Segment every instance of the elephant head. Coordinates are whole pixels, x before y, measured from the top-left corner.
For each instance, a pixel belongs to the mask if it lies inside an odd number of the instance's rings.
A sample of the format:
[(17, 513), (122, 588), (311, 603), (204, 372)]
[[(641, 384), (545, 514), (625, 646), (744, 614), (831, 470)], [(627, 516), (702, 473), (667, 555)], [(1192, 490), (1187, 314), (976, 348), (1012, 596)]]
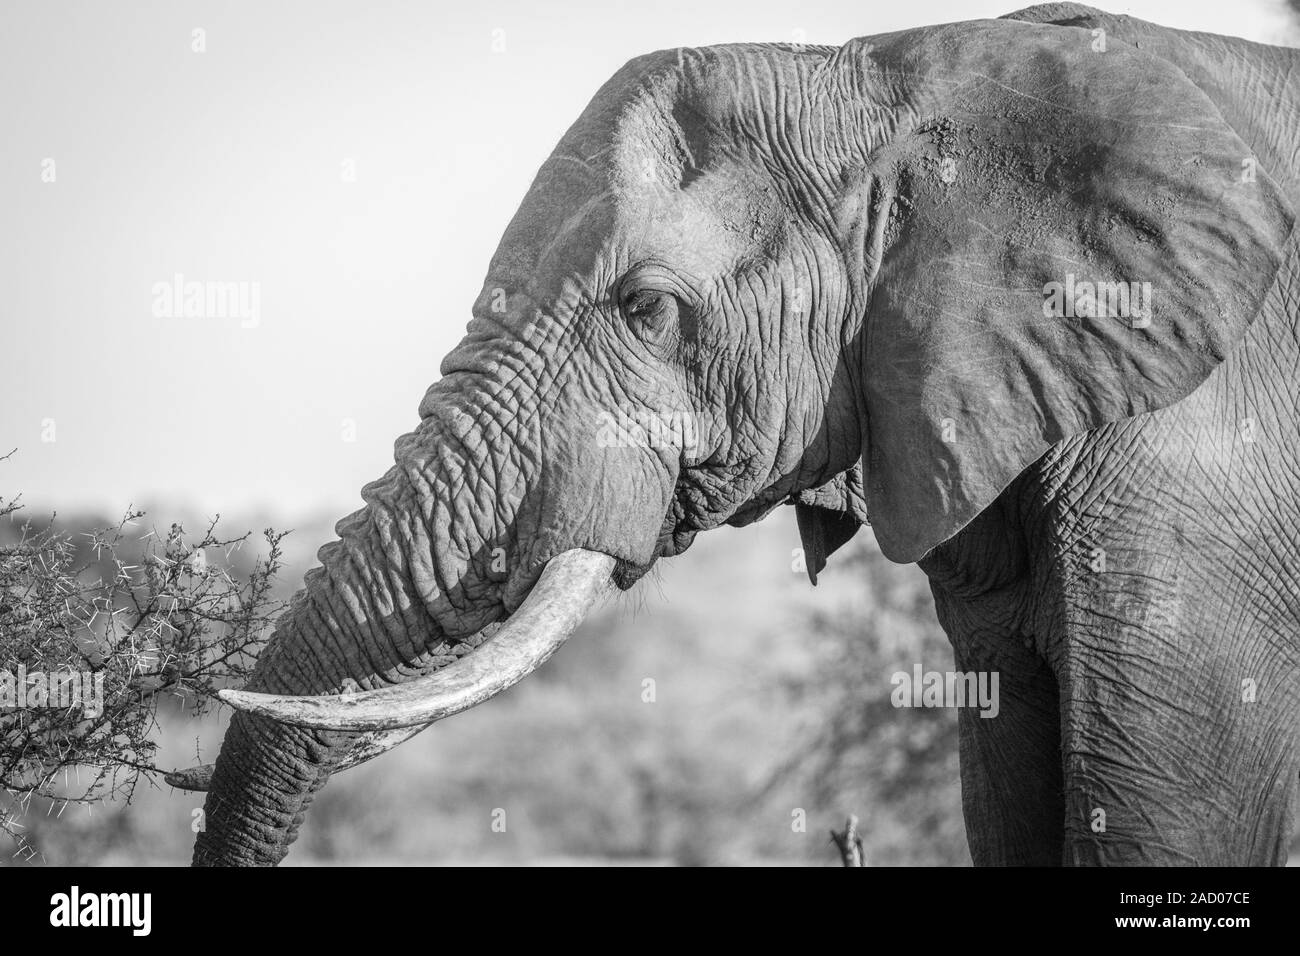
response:
[[(1290, 224), (1286, 204), (1265, 174), (1249, 189), (1236, 187), (1246, 147), (1203, 93), (1172, 65), (1128, 47), (1097, 53), (1086, 30), (1008, 21), (977, 21), (852, 41), (841, 48), (746, 45), (664, 51), (634, 59), (605, 84), (542, 167), (494, 255), (467, 332), (420, 403), (420, 426), (397, 441), (394, 468), (362, 491), (366, 507), (342, 521), (260, 659), (248, 688), (225, 695), (238, 708), (208, 782), (207, 826), (194, 851), (199, 864), (271, 864), (284, 857), (314, 793), (335, 771), (389, 747), (440, 717), (480, 702), (539, 666), (611, 583), (626, 589), (658, 558), (681, 553), (699, 531), (756, 520), (783, 502), (795, 502), (813, 571), (868, 518), (890, 558), (912, 562), (962, 529), (1054, 441), (1179, 401), (1220, 363), (1254, 317)], [(1083, 283), (1148, 283), (1138, 316), (1062, 317), (1045, 308), (1044, 288), (1073, 274)]]

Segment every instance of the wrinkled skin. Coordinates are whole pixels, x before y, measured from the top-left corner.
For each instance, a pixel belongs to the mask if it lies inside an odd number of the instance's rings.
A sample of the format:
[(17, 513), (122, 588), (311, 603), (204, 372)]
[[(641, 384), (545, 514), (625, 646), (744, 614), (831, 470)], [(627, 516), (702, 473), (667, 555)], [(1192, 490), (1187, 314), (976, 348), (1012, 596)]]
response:
[[(396, 683), (445, 665), (481, 627), (517, 609), (548, 559), (575, 546), (613, 555), (622, 587), (706, 529), (750, 522), (793, 500), (813, 571), (868, 518), (887, 556), (925, 569), (960, 669), (1001, 673), (999, 717), (960, 712), (963, 801), (976, 863), (1281, 863), (1285, 858), (1299, 775), (1300, 475), (1295, 245), (1290, 235), (1298, 193), (1295, 53), (1223, 38), (1184, 33), (1071, 5), (1049, 5), (993, 20), (926, 28), (823, 48), (745, 45), (661, 52), (633, 60), (602, 88), (541, 170), (494, 256), (468, 332), (421, 403), (421, 427), (398, 441), (395, 468), (363, 491), (366, 508), (344, 520), (259, 662), (251, 689), (317, 695)], [(194, 858), (198, 864), (274, 864), (286, 854), (311, 799), (357, 738), (237, 714), (221, 749)], [(1066, 275), (1152, 283), (1150, 324), (1044, 316), (1042, 288)], [(691, 439), (610, 448), (599, 432), (608, 413), (692, 422)]]

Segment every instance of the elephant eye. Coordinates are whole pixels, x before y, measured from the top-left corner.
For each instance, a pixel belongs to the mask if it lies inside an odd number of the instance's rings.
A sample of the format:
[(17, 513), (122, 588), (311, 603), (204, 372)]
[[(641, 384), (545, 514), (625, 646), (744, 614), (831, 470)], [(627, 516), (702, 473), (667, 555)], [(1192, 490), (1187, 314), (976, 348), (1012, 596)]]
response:
[(677, 299), (673, 294), (657, 289), (641, 287), (628, 290), (620, 295), (620, 309), (625, 318), (634, 324), (640, 332), (655, 337), (660, 337), (669, 329), (677, 312)]
[(666, 308), (672, 297), (666, 293), (650, 289), (635, 289), (623, 295), (620, 305), (621, 310), (626, 317), (641, 320), (653, 319)]

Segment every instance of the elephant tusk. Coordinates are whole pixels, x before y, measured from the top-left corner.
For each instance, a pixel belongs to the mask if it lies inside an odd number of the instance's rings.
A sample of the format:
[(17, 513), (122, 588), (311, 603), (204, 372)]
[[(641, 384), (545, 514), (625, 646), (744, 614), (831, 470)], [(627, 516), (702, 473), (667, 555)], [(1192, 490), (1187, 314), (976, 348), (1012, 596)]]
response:
[(190, 791), (205, 792), (209, 790), (214, 768), (214, 764), (206, 764), (196, 767), (178, 770), (165, 774), (164, 779), (167, 784), (176, 788)]
[[(391, 730), (367, 733), (359, 738), (332, 772), (336, 773), (360, 765), (396, 747), (428, 728), (432, 724), (421, 724)], [(205, 764), (194, 767), (173, 771), (164, 775), (165, 782), (175, 788), (197, 792), (208, 792), (215, 768), (215, 764)], [(487, 626), (495, 629), (500, 625)]]
[(549, 561), (530, 595), (493, 637), (457, 661), (425, 677), (381, 689), (323, 696), (282, 696), (223, 689), (218, 696), (237, 709), (293, 725), (340, 731), (386, 731), (425, 725), (471, 708), (514, 685), (545, 662), (579, 625), (593, 605), (610, 589), (615, 559), (607, 554), (572, 548)]
[[(418, 734), (430, 725), (424, 724), (367, 734), (359, 740), (333, 771), (335, 773), (352, 768), (384, 753)], [(171, 772), (164, 776), (165, 782), (171, 786), (188, 791), (205, 792), (209, 790), (215, 764), (206, 764), (200, 766)]]
[(347, 755), (334, 770), (337, 772), (349, 769), (376, 757), (398, 746), (429, 727), (431, 722), (367, 734), (357, 741)]

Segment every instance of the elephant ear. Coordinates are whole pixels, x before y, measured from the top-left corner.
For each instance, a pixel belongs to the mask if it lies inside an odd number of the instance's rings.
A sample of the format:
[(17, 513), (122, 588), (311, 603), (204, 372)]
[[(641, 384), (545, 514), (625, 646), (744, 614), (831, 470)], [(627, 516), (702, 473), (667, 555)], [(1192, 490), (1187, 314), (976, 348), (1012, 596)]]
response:
[(1088, 30), (1004, 21), (982, 21), (898, 35), (858, 53), (864, 84), (910, 83), (894, 138), (871, 157), (870, 178), (891, 204), (884, 251), (868, 302), (862, 342), (868, 425), (865, 445), (867, 505), (881, 550), (894, 561), (913, 562), (959, 531), (1050, 446), (1073, 434), (1169, 406), (1192, 392), (1241, 340), (1274, 278), (1294, 214), (1268, 173), (1249, 164), (1251, 152), (1197, 87), (1168, 62), (1115, 42), (1099, 53)]
[(796, 517), (807, 574), (814, 587), (818, 582), (818, 575), (826, 565), (828, 557), (851, 539), (862, 525), (868, 523), (866, 509), (862, 467), (860, 463), (836, 476), (824, 485), (799, 492), (790, 499), (796, 510)]

